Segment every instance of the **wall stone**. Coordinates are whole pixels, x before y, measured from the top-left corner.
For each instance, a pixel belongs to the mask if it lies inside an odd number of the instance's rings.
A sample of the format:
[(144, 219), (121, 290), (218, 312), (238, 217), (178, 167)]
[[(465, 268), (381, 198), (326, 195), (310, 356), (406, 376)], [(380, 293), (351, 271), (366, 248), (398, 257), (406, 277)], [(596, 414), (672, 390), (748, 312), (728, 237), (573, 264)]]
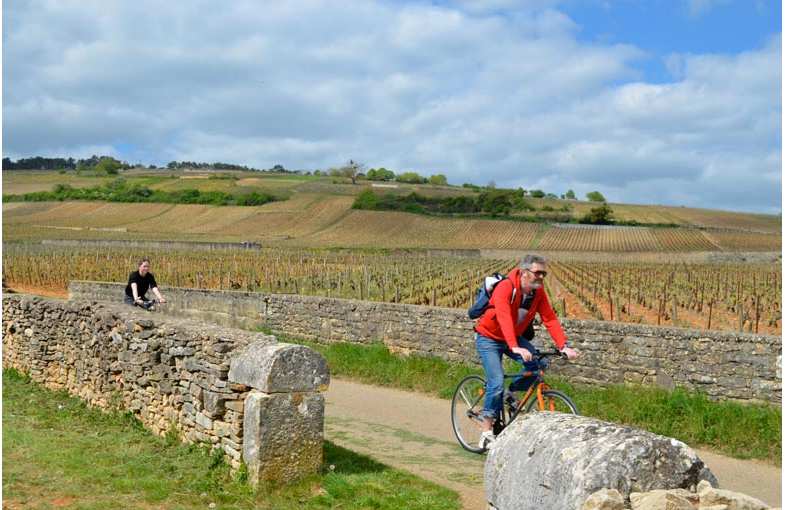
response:
[(584, 416), (549, 412), (535, 412), (519, 417), (503, 430), (491, 446), (485, 463), (484, 482), (487, 501), (495, 508), (501, 510), (523, 510), (537, 508), (581, 510), (586, 500), (602, 488), (614, 489), (626, 500), (631, 494), (666, 488), (695, 488), (701, 480), (706, 480), (717, 487), (717, 479), (690, 447), (675, 439), (627, 426), (623, 426)]
[[(12, 294), (3, 297), (3, 368), (17, 368), (48, 388), (66, 391), (101, 409), (117, 408), (132, 411), (147, 428), (161, 436), (174, 429), (184, 441), (206, 443), (223, 450), (232, 468), (238, 468), (244, 460), (254, 483), (263, 480), (288, 481), (317, 471), (321, 465), (324, 400), (321, 394), (330, 383), (325, 358), (307, 347), (281, 343), (273, 336), (155, 314), (125, 305), (82, 301), (64, 301)], [(256, 363), (263, 367), (257, 378), (232, 375)]]
[(625, 500), (620, 492), (614, 489), (603, 488), (590, 496), (581, 506), (581, 510), (741, 510), (782, 510), (769, 507), (766, 503), (742, 493), (714, 488), (708, 481), (703, 480), (692, 490), (681, 488), (657, 489), (646, 492), (634, 492), (629, 494), (629, 505), (625, 505)]
[[(781, 403), (781, 373), (779, 369), (782, 344), (782, 337), (729, 332), (706, 331), (608, 322), (564, 319), (563, 324), (572, 345), (582, 351), (582, 356), (573, 363), (553, 364), (552, 372), (586, 384), (640, 383), (670, 388), (677, 386), (704, 392), (712, 399)], [(249, 328), (262, 326), (287, 335), (324, 342), (384, 343), (393, 352), (439, 357), (451, 361), (478, 362), (473, 341), (473, 324), (462, 309), (455, 309), (296, 295), (172, 288), (167, 288), (164, 293), (169, 302), (161, 308), (166, 314), (196, 318), (230, 326)], [(121, 302), (124, 285), (93, 282), (71, 282), (69, 288), (72, 298)], [(537, 345), (548, 347), (552, 345), (546, 331), (540, 329), (537, 333)]]

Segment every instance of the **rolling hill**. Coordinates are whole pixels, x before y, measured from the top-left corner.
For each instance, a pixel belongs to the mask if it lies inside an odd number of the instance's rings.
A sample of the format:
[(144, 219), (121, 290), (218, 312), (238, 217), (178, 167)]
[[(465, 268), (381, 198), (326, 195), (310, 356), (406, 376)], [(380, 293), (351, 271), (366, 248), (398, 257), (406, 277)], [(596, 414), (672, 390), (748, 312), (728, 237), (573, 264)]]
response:
[[(619, 252), (781, 251), (781, 221), (780, 216), (678, 207), (611, 204), (616, 219), (647, 224), (676, 224), (678, 228), (650, 226), (591, 226), (568, 223), (536, 223), (507, 219), (429, 216), (400, 212), (352, 210), (354, 195), (369, 188), (381, 193), (409, 194), (413, 191), (428, 196), (472, 195), (474, 190), (459, 187), (360, 182), (356, 185), (331, 178), (237, 172), (218, 175), (206, 173), (170, 172), (165, 173), (129, 172), (124, 179), (157, 189), (174, 190), (192, 188), (242, 194), (257, 191), (271, 192), (288, 199), (256, 207), (92, 202), (3, 202), (3, 241), (51, 239), (120, 239), (135, 238), (204, 241), (254, 241), (285, 246), (324, 247), (437, 248), (459, 249), (488, 248), (521, 250)], [(50, 190), (58, 184), (85, 187), (106, 184), (108, 178), (78, 176), (53, 172), (12, 172), (3, 172), (4, 195)], [(567, 200), (526, 198), (536, 209), (535, 214), (548, 218), (549, 210), (568, 207), (570, 216), (578, 219), (596, 203)]]

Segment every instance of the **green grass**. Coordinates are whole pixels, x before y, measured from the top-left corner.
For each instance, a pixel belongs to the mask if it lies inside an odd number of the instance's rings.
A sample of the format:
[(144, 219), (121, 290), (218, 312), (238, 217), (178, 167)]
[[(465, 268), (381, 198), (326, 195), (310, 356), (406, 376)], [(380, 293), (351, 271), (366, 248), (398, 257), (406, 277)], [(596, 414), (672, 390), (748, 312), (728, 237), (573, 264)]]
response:
[[(692, 446), (705, 447), (733, 457), (763, 459), (777, 464), (781, 463), (781, 408), (769, 405), (711, 401), (703, 394), (690, 392), (680, 388), (670, 391), (654, 387), (637, 385), (615, 385), (605, 388), (573, 384), (556, 377), (547, 377), (548, 383), (570, 395), (582, 414), (617, 423), (633, 426), (678, 439)], [(340, 343), (325, 345), (279, 336), (284, 341), (300, 343), (316, 349), (327, 359), (332, 375), (356, 380), (365, 383), (411, 390), (450, 399), (458, 382), (468, 374), (483, 374), (480, 366), (447, 362), (437, 358), (417, 356), (399, 356), (392, 354), (383, 344), (363, 345)], [(515, 371), (513, 362), (506, 362), (506, 372)]]
[(676, 438), (692, 446), (703, 446), (736, 458), (752, 458), (770, 461), (779, 465), (782, 457), (781, 430), (781, 408), (769, 405), (711, 401), (705, 394), (692, 392), (680, 388), (670, 391), (655, 387), (614, 385), (607, 388), (584, 387), (561, 382), (558, 386), (574, 398), (582, 414), (614, 422), (632, 425), (659, 434)]
[(233, 476), (221, 455), (211, 454), (207, 447), (180, 444), (173, 436), (159, 438), (146, 431), (139, 422), (128, 414), (106, 413), (86, 407), (82, 402), (63, 393), (45, 390), (13, 370), (3, 370), (3, 490), (4, 508), (52, 508), (60, 505), (83, 509), (148, 508), (204, 509), (214, 502), (219, 509), (391, 509), (409, 508), (430, 509), (454, 509), (460, 507), (457, 494), (327, 442), (324, 447), (325, 465), (323, 472), (289, 486), (267, 486), (255, 491), (237, 475)]

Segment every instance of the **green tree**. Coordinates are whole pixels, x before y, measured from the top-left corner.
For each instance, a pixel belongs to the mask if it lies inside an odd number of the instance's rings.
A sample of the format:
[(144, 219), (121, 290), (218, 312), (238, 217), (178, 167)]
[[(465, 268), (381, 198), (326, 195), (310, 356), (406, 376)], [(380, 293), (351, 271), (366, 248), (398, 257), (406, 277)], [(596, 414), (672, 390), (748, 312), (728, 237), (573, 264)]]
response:
[(602, 203), (602, 205), (591, 209), (580, 221), (581, 223), (603, 225), (611, 224), (613, 221), (612, 216), (613, 212), (610, 206), (606, 203)]
[(117, 175), (119, 171), (123, 166), (121, 162), (111, 157), (102, 157), (95, 166), (95, 172), (110, 175)]
[(430, 176), (429, 180), (430, 184), (435, 185), (443, 185), (443, 186), (448, 184), (446, 176), (442, 174), (435, 174)]
[(415, 172), (409, 171), (411, 172), (405, 172), (397, 176), (396, 177), (396, 181), (401, 182), (415, 184), (419, 184), (426, 183), (428, 179), (426, 179)]
[(522, 211), (532, 211), (537, 210), (529, 202), (525, 200), (524, 195), (520, 190), (513, 197), (511, 201), (512, 206), (513, 210)]
[(483, 212), (489, 213), (494, 216), (509, 215), (514, 206), (513, 199), (516, 192), (511, 192), (508, 190), (500, 190), (493, 189), (482, 192), (477, 199), (478, 204)]
[(538, 198), (544, 198), (545, 196), (545, 192), (541, 190), (537, 189), (533, 190), (532, 189), (529, 193), (531, 197)]
[(604, 196), (598, 191), (591, 191), (586, 194), (586, 198), (590, 201), (597, 202), (606, 202), (606, 200)]
[(377, 181), (391, 181), (395, 179), (395, 173), (383, 167), (376, 169), (371, 169), (367, 172), (366, 176), (368, 180)]
[(576, 199), (576, 196), (573, 190), (571, 189), (570, 189), (565, 193), (564, 198), (574, 200)]

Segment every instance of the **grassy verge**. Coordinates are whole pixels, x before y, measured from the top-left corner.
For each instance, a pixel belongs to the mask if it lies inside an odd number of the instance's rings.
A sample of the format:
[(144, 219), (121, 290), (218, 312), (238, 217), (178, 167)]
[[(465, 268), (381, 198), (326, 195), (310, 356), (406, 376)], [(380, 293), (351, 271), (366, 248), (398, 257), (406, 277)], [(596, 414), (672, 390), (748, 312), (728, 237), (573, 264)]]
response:
[(126, 414), (106, 413), (88, 408), (80, 401), (65, 394), (43, 389), (13, 370), (3, 370), (3, 509), (70, 507), (85, 509), (145, 508), (296, 509), (398, 509), (402, 508), (451, 509), (460, 507), (457, 494), (329, 443), (325, 442), (325, 471), (297, 483), (282, 487), (266, 487), (254, 492), (239, 476), (232, 476), (221, 455), (211, 455), (208, 448), (181, 444), (173, 437), (159, 438), (146, 431), (138, 421)]
[[(781, 464), (781, 409), (774, 406), (711, 401), (705, 395), (680, 389), (672, 391), (637, 385), (616, 385), (605, 388), (575, 385), (555, 377), (548, 377), (549, 384), (568, 393), (578, 406), (581, 414), (613, 422), (630, 425), (675, 438), (696, 447), (705, 447), (738, 458), (753, 458), (766, 460), (777, 464)], [(324, 354), (333, 375), (357, 380), (366, 383), (399, 388), (421, 392), (450, 399), (455, 386), (466, 374), (482, 374), (481, 367), (465, 364), (449, 363), (440, 359), (415, 356), (404, 357), (391, 354), (384, 345), (378, 344), (368, 346), (344, 343), (323, 345), (285, 337), (285, 341), (305, 344)], [(510, 371), (515, 370), (511, 363), (506, 367)]]

